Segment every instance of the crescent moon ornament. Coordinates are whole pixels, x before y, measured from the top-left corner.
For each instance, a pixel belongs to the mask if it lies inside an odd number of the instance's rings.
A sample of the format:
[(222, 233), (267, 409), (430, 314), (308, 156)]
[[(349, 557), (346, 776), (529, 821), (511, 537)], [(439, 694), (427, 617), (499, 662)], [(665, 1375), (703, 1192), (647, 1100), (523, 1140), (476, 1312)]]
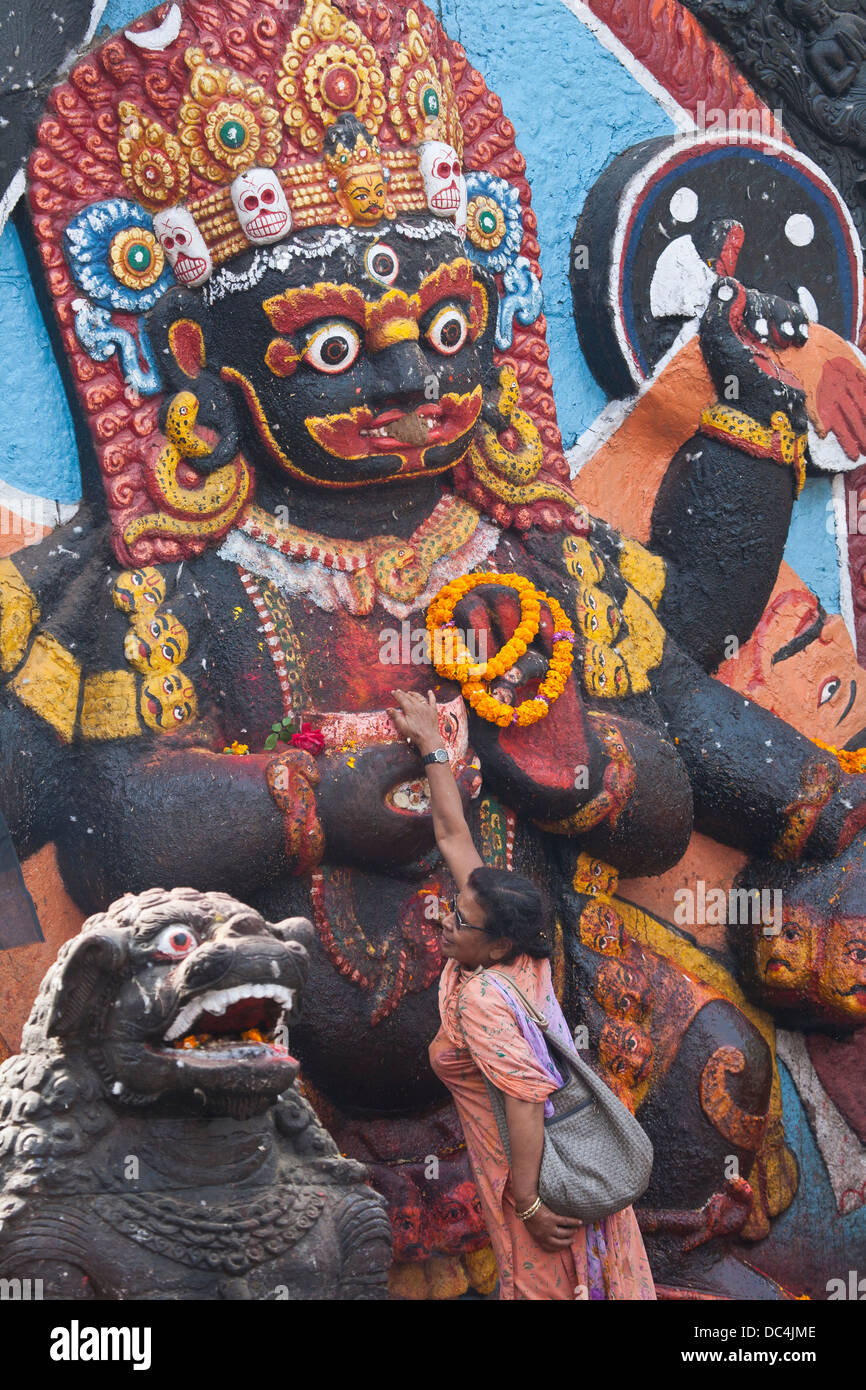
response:
[(182, 20), (181, 10), (178, 4), (173, 3), (164, 19), (156, 29), (145, 31), (125, 30), (125, 37), (137, 47), (151, 51), (162, 51), (174, 43), (180, 32)]

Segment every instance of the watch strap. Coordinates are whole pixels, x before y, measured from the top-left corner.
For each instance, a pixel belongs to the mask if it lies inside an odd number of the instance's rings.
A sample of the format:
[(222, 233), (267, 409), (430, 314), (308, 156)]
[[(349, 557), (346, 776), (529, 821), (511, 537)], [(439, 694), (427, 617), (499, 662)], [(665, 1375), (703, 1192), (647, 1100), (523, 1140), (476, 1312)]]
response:
[(449, 760), (446, 748), (439, 748), (423, 756), (422, 761), (424, 766), (435, 763), (444, 764)]

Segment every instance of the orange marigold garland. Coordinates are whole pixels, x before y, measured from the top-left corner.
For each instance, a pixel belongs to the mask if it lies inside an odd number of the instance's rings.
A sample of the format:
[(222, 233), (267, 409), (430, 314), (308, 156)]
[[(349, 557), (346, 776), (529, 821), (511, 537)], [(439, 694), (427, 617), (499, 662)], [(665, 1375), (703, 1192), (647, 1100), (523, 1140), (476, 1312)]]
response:
[(838, 760), (843, 771), (849, 774), (858, 774), (866, 772), (866, 748), (860, 748), (855, 750), (839, 749), (834, 746), (827, 744), (816, 738), (812, 738), (812, 742), (822, 749), (834, 755)]
[[(447, 584), (436, 596), (428, 609), (426, 624), (430, 639), (434, 666), (438, 674), (461, 684), (463, 695), (477, 715), (503, 727), (513, 724), (526, 727), (545, 717), (564, 689), (573, 665), (575, 633), (562, 606), (554, 599), (536, 588), (531, 581), (519, 575), (484, 572), (460, 577)], [(453, 614), (458, 603), (472, 589), (485, 584), (495, 584), (516, 590), (520, 598), (521, 618), (511, 639), (487, 662), (475, 663), (455, 628)], [(553, 652), (547, 672), (534, 697), (512, 707), (489, 693), (488, 685), (509, 671), (523, 655), (538, 633), (542, 604), (546, 604), (554, 621)]]

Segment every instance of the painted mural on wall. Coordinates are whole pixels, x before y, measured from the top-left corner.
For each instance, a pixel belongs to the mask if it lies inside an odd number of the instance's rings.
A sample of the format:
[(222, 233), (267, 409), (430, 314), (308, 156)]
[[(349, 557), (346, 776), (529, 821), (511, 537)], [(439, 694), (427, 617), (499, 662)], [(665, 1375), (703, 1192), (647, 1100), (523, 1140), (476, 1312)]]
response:
[[(120, 896), (164, 885), (239, 897), (267, 921), (311, 918), (308, 1007), (292, 1036), (306, 1098), (345, 1154), (366, 1164), (389, 1206), (394, 1242), (391, 1294), (407, 1298), (490, 1292), (495, 1277), (457, 1121), (427, 1065), (441, 964), (433, 921), (454, 888), (436, 854), (422, 769), (385, 714), (393, 687), (436, 691), (442, 733), (485, 861), (529, 873), (548, 885), (557, 915), (557, 983), (571, 1024), (586, 1024), (591, 1057), (648, 1128), (659, 1160), (639, 1214), (661, 1296), (776, 1298), (819, 1290), (845, 1243), (821, 1248), (808, 1273), (783, 1223), (796, 1208), (802, 1173), (785, 1128), (787, 1076), (809, 1105), (820, 1077), (829, 1103), (815, 1136), (841, 1212), (858, 1210), (858, 1088), (831, 1084), (833, 1047), (862, 1059), (866, 952), (858, 930), (866, 800), (861, 673), (848, 634), (836, 630), (782, 556), (808, 472), (856, 465), (864, 450), (861, 254), (845, 205), (817, 167), (779, 142), (655, 141), (621, 155), (593, 188), (571, 248), (577, 325), (589, 365), (611, 397), (626, 397), (573, 483), (559, 437), (547, 356), (531, 179), (499, 99), (426, 9), (315, 0), (285, 6), (234, 0), (232, 15), (190, 2), (160, 47), (143, 42), (169, 15), (165, 6), (86, 56), (52, 94), (30, 167), (30, 210), (58, 325), (101, 474), (77, 515), (43, 541), (0, 562), (2, 807), (20, 855), (57, 874), (42, 913), (53, 946)], [(452, 618), (468, 645), (508, 656), (485, 689), (458, 660), (441, 676), (425, 654), (425, 614), (440, 590), (476, 570), (503, 577), (463, 591)], [(20, 1027), (48, 961), (38, 945), (7, 951), (3, 988)], [(746, 912), (688, 922), (664, 895), (700, 879)], [(784, 920), (754, 920), (752, 889), (790, 905)], [(527, 580), (551, 597), (525, 640)]]

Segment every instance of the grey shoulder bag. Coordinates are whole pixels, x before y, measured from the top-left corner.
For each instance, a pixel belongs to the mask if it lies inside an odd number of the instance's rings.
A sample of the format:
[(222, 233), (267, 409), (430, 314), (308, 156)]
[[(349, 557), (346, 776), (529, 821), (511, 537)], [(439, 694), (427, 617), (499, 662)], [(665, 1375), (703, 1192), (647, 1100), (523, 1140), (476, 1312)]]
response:
[[(545, 1039), (565, 1083), (549, 1097), (555, 1113), (544, 1120), (544, 1143), (537, 1191), (544, 1204), (556, 1214), (573, 1217), (588, 1225), (637, 1202), (649, 1184), (653, 1159), (652, 1143), (634, 1116), (573, 1049), (545, 1033)], [(484, 1077), (503, 1146), (510, 1165), (511, 1153), (503, 1093)], [(548, 1021), (533, 1007), (509, 976), (492, 968), (484, 973), (498, 975), (522, 1005), (531, 1021), (544, 1031)]]

